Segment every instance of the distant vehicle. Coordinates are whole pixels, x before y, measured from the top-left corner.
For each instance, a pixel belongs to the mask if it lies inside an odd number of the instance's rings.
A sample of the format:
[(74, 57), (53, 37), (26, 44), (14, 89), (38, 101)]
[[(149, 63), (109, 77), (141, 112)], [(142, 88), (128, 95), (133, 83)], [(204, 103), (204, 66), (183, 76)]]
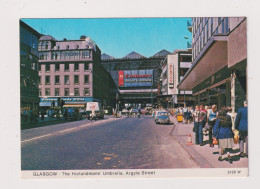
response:
[(104, 119), (104, 110), (102, 108), (100, 103), (98, 102), (89, 102), (87, 103), (86, 112), (86, 116), (89, 120), (91, 118), (92, 110), (94, 110), (96, 115), (96, 118), (100, 119)]
[(80, 119), (81, 121), (82, 117), (82, 115), (79, 111), (78, 108), (65, 108), (65, 111), (64, 116), (65, 120), (76, 120)]
[(147, 114), (147, 110), (143, 109), (141, 109), (141, 113), (143, 114)]
[(155, 117), (155, 122), (156, 124), (161, 123), (170, 124), (170, 122), (169, 113), (165, 111), (157, 111)]

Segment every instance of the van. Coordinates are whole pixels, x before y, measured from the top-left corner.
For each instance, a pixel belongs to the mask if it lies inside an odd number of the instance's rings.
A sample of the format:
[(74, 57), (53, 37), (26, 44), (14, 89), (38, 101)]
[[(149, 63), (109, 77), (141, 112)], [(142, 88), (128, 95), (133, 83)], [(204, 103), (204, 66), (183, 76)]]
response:
[(92, 110), (95, 110), (96, 116), (96, 118), (100, 119), (104, 119), (104, 111), (101, 106), (101, 103), (99, 102), (88, 102), (86, 108), (86, 116), (89, 120), (90, 118), (91, 113), (92, 115)]

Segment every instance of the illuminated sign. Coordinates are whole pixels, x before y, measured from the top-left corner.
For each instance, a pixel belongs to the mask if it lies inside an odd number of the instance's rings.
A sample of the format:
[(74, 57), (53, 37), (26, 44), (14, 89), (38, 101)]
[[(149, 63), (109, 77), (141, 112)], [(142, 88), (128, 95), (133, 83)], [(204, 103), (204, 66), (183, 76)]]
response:
[(173, 64), (169, 64), (169, 70), (168, 74), (169, 72), (168, 76), (169, 86), (170, 88), (174, 87), (173, 70), (174, 72), (173, 67), (174, 67)]
[(119, 86), (122, 87), (139, 87), (152, 86), (153, 84), (153, 70), (133, 70), (129, 71), (119, 71)]

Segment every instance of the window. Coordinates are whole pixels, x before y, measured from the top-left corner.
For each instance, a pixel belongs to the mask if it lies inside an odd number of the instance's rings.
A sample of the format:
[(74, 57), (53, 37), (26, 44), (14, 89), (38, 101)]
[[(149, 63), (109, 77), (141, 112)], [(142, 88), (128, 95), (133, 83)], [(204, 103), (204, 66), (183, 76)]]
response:
[(70, 84), (69, 80), (69, 76), (67, 75), (65, 75), (64, 78), (64, 84), (66, 84), (66, 85)]
[(69, 64), (65, 64), (65, 71), (69, 71)]
[(50, 96), (50, 88), (46, 88), (45, 91), (45, 96)]
[(84, 81), (85, 85), (87, 83), (89, 83), (89, 75), (85, 75), (84, 77)]
[(86, 51), (82, 51), (82, 59), (85, 59), (90, 57), (90, 55), (89, 50), (84, 50)]
[(50, 71), (50, 64), (47, 64), (45, 65), (46, 69), (45, 69), (47, 72)]
[(89, 64), (88, 63), (84, 63), (84, 70), (89, 70)]
[(68, 46), (67, 44), (66, 49), (69, 49), (69, 45)]
[(226, 24), (225, 22), (226, 26), (226, 32), (227, 34), (229, 30), (228, 23), (228, 17), (226, 17)]
[(59, 88), (55, 88), (55, 96), (60, 96), (60, 89)]
[(60, 84), (60, 76), (55, 76), (55, 84)]
[(40, 88), (39, 91), (39, 96), (42, 96), (42, 92)]
[(80, 88), (75, 88), (74, 91), (74, 96), (80, 96), (79, 89)]
[(84, 88), (84, 96), (90, 96), (90, 92), (89, 88)]
[(59, 64), (55, 64), (55, 71), (59, 71), (60, 69), (60, 65)]
[(45, 47), (46, 50), (48, 50), (48, 42), (46, 42)]
[(76, 63), (74, 65), (74, 71), (78, 71), (79, 69), (79, 65), (80, 64)]
[(221, 21), (221, 17), (218, 17), (218, 25), (220, 25)]
[(50, 76), (45, 76), (45, 84), (48, 85), (50, 84)]
[(40, 86), (42, 83), (41, 78), (43, 77), (39, 76), (39, 82)]
[(224, 34), (225, 33), (224, 20), (222, 22), (222, 33)]
[(78, 75), (74, 75), (74, 84), (79, 84), (79, 76)]
[(65, 88), (64, 91), (64, 96), (69, 96), (69, 88)]

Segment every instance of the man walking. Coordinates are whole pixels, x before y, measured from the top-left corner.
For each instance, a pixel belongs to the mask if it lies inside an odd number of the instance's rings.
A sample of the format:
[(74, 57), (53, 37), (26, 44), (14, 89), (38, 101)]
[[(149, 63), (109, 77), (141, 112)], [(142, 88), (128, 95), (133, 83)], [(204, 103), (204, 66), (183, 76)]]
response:
[[(235, 124), (235, 129), (239, 131), (239, 142), (240, 152), (239, 156), (242, 157), (248, 157), (248, 110), (247, 105), (248, 107), (247, 101), (244, 101), (244, 107), (239, 109), (236, 117)], [(244, 153), (244, 143), (246, 147)]]

